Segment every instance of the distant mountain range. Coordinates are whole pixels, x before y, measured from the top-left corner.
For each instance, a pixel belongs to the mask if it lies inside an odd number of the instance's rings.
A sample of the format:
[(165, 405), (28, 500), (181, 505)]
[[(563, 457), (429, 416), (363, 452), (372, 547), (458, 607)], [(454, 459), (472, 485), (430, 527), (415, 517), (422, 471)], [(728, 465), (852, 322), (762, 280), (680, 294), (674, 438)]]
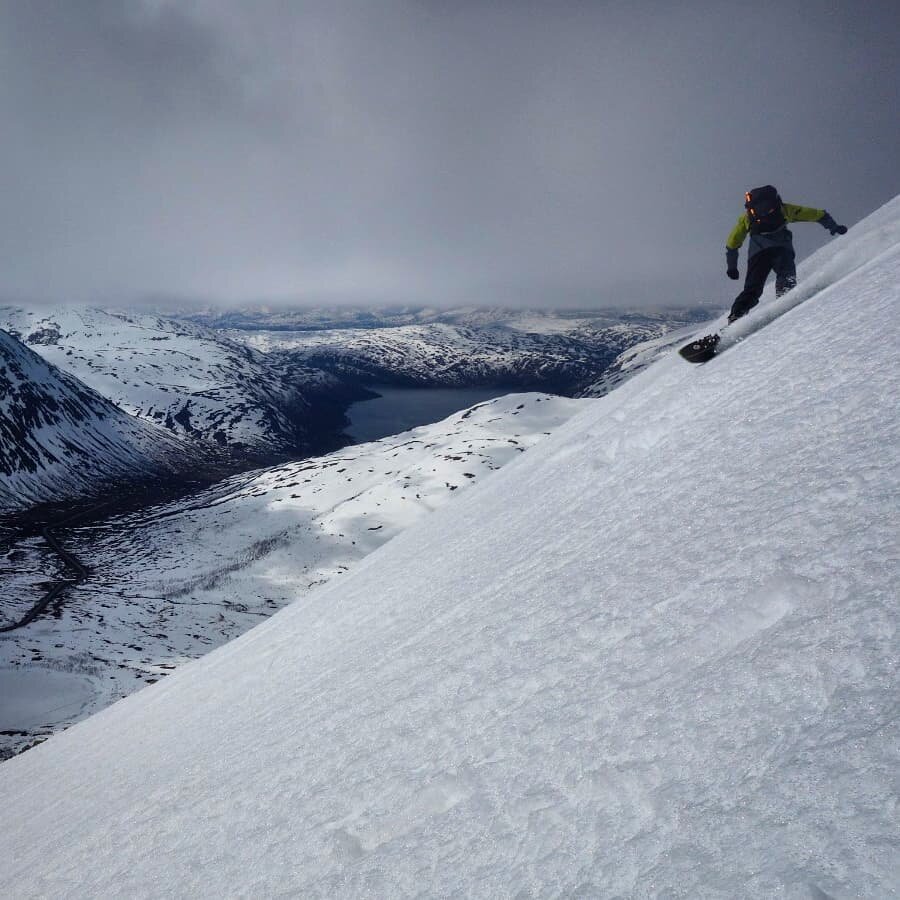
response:
[(396, 308), (275, 311), (255, 310), (190, 316), (193, 320), (61, 305), (47, 310), (0, 306), (0, 326), (7, 331), (0, 352), (7, 382), (2, 400), (4, 445), (0, 453), (0, 490), (6, 509), (81, 495), (108, 478), (156, 471), (160, 465), (184, 475), (211, 461), (224, 472), (325, 452), (347, 443), (345, 411), (351, 401), (367, 396), (365, 385), (386, 384), (422, 387), (496, 387), (498, 391), (541, 390), (571, 396), (589, 391), (623, 351), (641, 341), (655, 340), (704, 316), (701, 310), (646, 312)]
[(64, 499), (84, 494), (104, 478), (154, 470), (148, 461), (165, 459), (174, 472), (193, 474), (198, 464), (212, 461), (225, 471), (326, 451), (345, 443), (343, 409), (359, 392), (333, 376), (288, 359), (276, 360), (200, 326), (154, 316), (115, 313), (93, 308), (63, 307), (47, 310), (0, 307), (0, 327), (6, 329), (0, 351), (3, 373), (0, 426), (4, 439), (0, 452), (0, 487), (7, 508), (19, 508), (37, 500)]
[[(610, 312), (559, 313), (550, 311), (460, 310), (437, 313), (426, 311), (379, 316), (372, 313), (352, 317), (353, 326), (324, 327), (327, 320), (317, 314), (290, 316), (295, 328), (289, 330), (286, 313), (275, 316), (276, 328), (264, 329), (264, 315), (233, 314), (217, 319), (217, 324), (233, 323), (224, 334), (277, 357), (286, 354), (305, 364), (357, 382), (395, 384), (423, 387), (495, 386), (512, 389), (540, 389), (566, 395), (577, 394), (591, 386), (624, 349), (709, 317), (699, 310), (672, 310), (664, 314), (619, 314), (618, 319)], [(251, 324), (243, 329), (232, 326), (237, 319)], [(416, 318), (414, 324), (397, 322)]]
[(260, 305), (229, 310), (210, 308), (191, 313), (169, 312), (170, 316), (218, 330), (235, 329), (245, 331), (295, 331), (391, 328), (409, 325), (448, 324), (475, 328), (496, 326), (534, 333), (552, 333), (567, 332), (589, 324), (600, 328), (626, 323), (645, 323), (656, 322), (664, 325), (682, 320), (701, 321), (710, 315), (709, 307), (698, 306), (687, 308), (674, 306), (651, 309), (571, 309), (492, 307), (471, 306), (447, 308), (404, 306), (359, 307), (345, 306), (289, 308), (274, 308)]

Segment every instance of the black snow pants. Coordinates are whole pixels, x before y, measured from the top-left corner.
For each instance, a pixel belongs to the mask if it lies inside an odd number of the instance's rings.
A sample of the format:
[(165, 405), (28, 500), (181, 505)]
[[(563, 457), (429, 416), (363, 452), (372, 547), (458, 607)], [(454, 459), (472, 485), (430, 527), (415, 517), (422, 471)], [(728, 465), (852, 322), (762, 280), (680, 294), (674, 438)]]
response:
[(774, 270), (776, 277), (776, 296), (780, 296), (796, 286), (795, 256), (792, 244), (788, 242), (779, 246), (770, 246), (760, 250), (749, 257), (744, 289), (734, 301), (729, 318), (731, 320), (742, 317), (758, 303), (769, 273)]

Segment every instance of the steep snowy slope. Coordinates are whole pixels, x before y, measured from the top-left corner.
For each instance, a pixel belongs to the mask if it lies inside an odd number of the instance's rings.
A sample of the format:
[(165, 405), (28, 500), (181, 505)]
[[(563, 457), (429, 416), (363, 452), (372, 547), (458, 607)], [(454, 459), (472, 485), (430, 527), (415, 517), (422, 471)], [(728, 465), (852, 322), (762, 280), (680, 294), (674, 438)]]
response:
[(893, 213), (894, 203), (890, 203), (866, 219), (861, 228), (854, 228), (854, 237), (838, 240), (799, 264), (799, 286), (778, 299), (774, 299), (774, 281), (770, 281), (761, 303), (746, 316), (726, 328), (727, 318), (724, 314), (701, 325), (692, 324), (676, 329), (669, 329), (629, 346), (617, 356), (599, 379), (576, 394), (580, 397), (601, 397), (670, 354), (672, 350), (686, 342), (694, 335), (720, 331), (722, 338), (717, 350), (721, 353), (743, 341), (750, 335), (827, 287), (845, 278), (884, 252), (890, 252), (900, 236), (900, 228)]
[(0, 834), (0, 887), (11, 896), (290, 896), (889, 897), (900, 886), (900, 838), (897, 831), (898, 716), (896, 515), (900, 485), (896, 306), (900, 271), (900, 201), (894, 201), (811, 262), (815, 272), (831, 271), (833, 285), (699, 369), (670, 356), (602, 399), (481, 485), (370, 555), (355, 571), (202, 660), (0, 766), (0, 804), (15, 817)]
[(276, 369), (260, 354), (195, 325), (147, 315), (116, 314), (93, 308), (62, 307), (48, 311), (0, 308), (0, 323), (50, 362), (73, 375), (130, 414), (161, 425), (180, 436), (241, 452), (264, 456), (318, 445), (311, 401), (335, 382), (322, 372), (296, 367), (288, 374)]
[[(66, 533), (66, 544), (91, 570), (91, 579), (69, 591), (59, 612), (0, 639), (0, 759), (142, 687), (246, 631), (300, 595), (350, 571), (361, 559), (438, 507), (466, 492), (540, 440), (590, 402), (529, 393), (498, 398), (433, 424), (372, 443), (234, 477), (185, 500)], [(35, 601), (42, 593), (47, 574), (31, 561), (36, 551), (31, 540), (17, 544), (7, 572), (0, 554), (0, 578), (10, 599), (0, 603), (0, 624), (20, 618), (30, 607), (12, 604), (12, 598)], [(13, 691), (28, 691), (29, 703), (9, 702)], [(67, 678), (78, 688), (75, 702)]]
[(0, 330), (0, 512), (8, 512), (44, 500), (61, 500), (92, 491), (108, 479), (149, 475), (184, 461), (187, 450), (164, 429), (131, 417), (74, 378), (57, 369), (7, 333)]

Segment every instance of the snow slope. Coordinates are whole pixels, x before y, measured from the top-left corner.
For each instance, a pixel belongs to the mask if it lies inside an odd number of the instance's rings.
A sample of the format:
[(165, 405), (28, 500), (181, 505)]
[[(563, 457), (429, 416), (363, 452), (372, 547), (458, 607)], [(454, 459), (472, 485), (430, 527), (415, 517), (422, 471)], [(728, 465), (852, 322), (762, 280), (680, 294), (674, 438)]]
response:
[[(251, 628), (300, 595), (350, 571), (360, 560), (421, 518), (467, 490), (538, 442), (589, 402), (531, 393), (498, 398), (433, 424), (375, 442), (349, 447), (332, 454), (236, 476), (189, 498), (94, 526), (67, 531), (65, 545), (90, 567), (91, 579), (69, 590), (59, 612), (0, 638), (0, 759), (158, 679)], [(0, 554), (0, 575), (10, 598), (2, 603), (0, 619), (17, 620), (42, 595), (47, 563), (32, 539), (19, 540), (6, 567)], [(27, 726), (22, 725), (23, 704), (13, 695), (28, 691)], [(69, 680), (79, 687), (71, 701)]]
[(895, 200), (812, 260), (807, 275), (830, 271), (831, 286), (705, 366), (691, 367), (672, 354), (588, 408), (519, 459), (365, 559), (355, 570), (219, 650), (0, 767), (0, 799), (8, 820), (0, 836), (0, 887), (11, 896), (272, 896), (891, 897), (900, 891), (900, 838), (898, 834), (897, 521), (900, 447), (897, 298), (900, 275), (900, 200)]
[(93, 491), (109, 480), (157, 474), (187, 459), (186, 449), (166, 430), (128, 415), (76, 379), (57, 369), (10, 335), (0, 329), (0, 512), (10, 512), (40, 501), (70, 498)]
[(859, 268), (868, 264), (882, 252), (891, 252), (900, 236), (900, 227), (893, 212), (893, 204), (889, 204), (866, 219), (862, 234), (855, 228), (853, 238), (839, 240), (798, 264), (799, 286), (778, 299), (774, 298), (774, 281), (770, 280), (759, 305), (747, 316), (726, 328), (727, 314), (703, 324), (692, 324), (682, 328), (662, 330), (647, 339), (632, 343), (616, 357), (598, 380), (576, 394), (580, 397), (601, 397), (649, 367), (694, 336), (719, 331), (722, 338), (717, 351), (723, 352), (827, 287), (849, 276)]

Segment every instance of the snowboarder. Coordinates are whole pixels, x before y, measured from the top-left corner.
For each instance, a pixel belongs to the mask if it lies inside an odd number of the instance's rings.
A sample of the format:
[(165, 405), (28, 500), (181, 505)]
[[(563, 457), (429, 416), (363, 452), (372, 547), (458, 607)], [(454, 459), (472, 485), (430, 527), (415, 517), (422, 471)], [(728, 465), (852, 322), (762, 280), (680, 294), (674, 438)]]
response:
[(774, 270), (776, 275), (776, 296), (780, 296), (796, 285), (795, 257), (791, 231), (785, 226), (792, 222), (818, 222), (833, 235), (844, 235), (848, 227), (836, 223), (827, 211), (783, 202), (774, 186), (768, 185), (746, 192), (745, 212), (741, 215), (726, 241), (727, 276), (735, 280), (739, 279), (738, 252), (749, 232), (750, 236), (746, 277), (744, 288), (734, 301), (728, 319), (730, 323), (743, 316), (758, 303), (770, 271)]

